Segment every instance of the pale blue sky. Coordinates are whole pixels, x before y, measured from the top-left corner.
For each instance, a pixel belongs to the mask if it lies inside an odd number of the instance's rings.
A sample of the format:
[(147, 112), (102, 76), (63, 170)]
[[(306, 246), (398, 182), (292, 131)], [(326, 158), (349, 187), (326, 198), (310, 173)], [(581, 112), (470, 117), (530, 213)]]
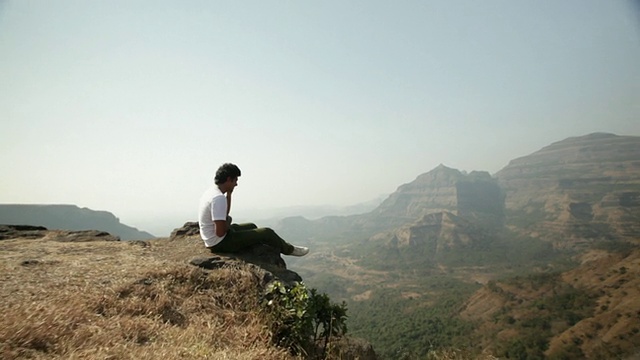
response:
[(296, 205), (348, 205), (374, 199), (442, 163), (461, 170), (484, 170), (495, 173), (511, 160), (564, 138), (598, 131), (640, 136), (640, 19), (637, 2), (590, 0), (536, 1), (234, 1), (19, 1), (0, 1), (0, 167), (0, 203), (67, 203), (115, 213), (125, 223), (143, 228), (157, 219), (175, 224), (194, 219), (198, 199), (219, 165), (230, 160), (244, 171), (233, 204), (236, 211)]

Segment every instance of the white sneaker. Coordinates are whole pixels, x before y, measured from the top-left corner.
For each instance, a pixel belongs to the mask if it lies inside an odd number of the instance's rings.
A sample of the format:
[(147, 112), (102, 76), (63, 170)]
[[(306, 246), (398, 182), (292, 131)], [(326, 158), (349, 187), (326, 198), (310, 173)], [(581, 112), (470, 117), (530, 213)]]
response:
[(309, 253), (309, 248), (306, 247), (294, 246), (294, 250), (293, 251), (290, 255), (295, 256), (300, 256), (298, 257), (304, 256)]

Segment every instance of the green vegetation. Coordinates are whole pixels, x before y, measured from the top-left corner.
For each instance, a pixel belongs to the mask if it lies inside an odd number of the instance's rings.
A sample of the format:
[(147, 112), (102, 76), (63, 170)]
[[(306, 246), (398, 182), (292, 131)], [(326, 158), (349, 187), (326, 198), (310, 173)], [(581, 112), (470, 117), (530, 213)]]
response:
[(315, 353), (316, 344), (320, 341), (322, 350), (319, 358), (325, 358), (332, 340), (346, 334), (347, 330), (346, 320), (347, 316), (346, 304), (332, 304), (326, 294), (319, 294), (316, 289), (308, 290), (304, 284), (300, 283), (291, 288), (278, 281), (274, 281), (267, 287), (263, 303), (266, 307), (270, 316), (271, 324), (275, 337), (277, 345), (288, 348), (297, 354), (307, 353), (305, 354)]
[(436, 294), (427, 298), (403, 295), (401, 290), (387, 288), (374, 291), (369, 300), (349, 302), (350, 311), (349, 326), (353, 335), (368, 339), (375, 347), (377, 353), (383, 359), (425, 359), (430, 350), (441, 350), (453, 347), (468, 347), (467, 339), (473, 328), (473, 324), (460, 320), (457, 314), (463, 302), (478, 287), (442, 276), (437, 276), (426, 280), (420, 289), (422, 293), (429, 292)]
[[(497, 355), (502, 357), (522, 359), (539, 359), (544, 357), (544, 353), (548, 347), (548, 341), (550, 337), (574, 325), (579, 321), (592, 315), (595, 304), (595, 297), (586, 290), (575, 288), (561, 281), (559, 273), (544, 273), (530, 275), (523, 277), (516, 277), (505, 282), (506, 285), (514, 286), (526, 292), (542, 290), (543, 295), (532, 301), (524, 301), (512, 293), (501, 291), (502, 289), (494, 283), (490, 288), (494, 292), (501, 294), (510, 301), (501, 313), (495, 314), (494, 319), (503, 328), (511, 328), (517, 331), (518, 336), (510, 340), (496, 344)], [(554, 354), (554, 358), (563, 359), (576, 354), (581, 350), (575, 346), (569, 346)]]
[(530, 269), (537, 266), (545, 266), (550, 263), (566, 263), (568, 258), (565, 252), (554, 250), (552, 243), (533, 238), (520, 238), (508, 233), (503, 233), (477, 240), (470, 245), (459, 245), (449, 248), (443, 246), (439, 250), (435, 239), (418, 245), (398, 246), (392, 242), (388, 243), (359, 243), (353, 252), (359, 254), (358, 265), (377, 270), (398, 272), (434, 269), (438, 264), (450, 267), (477, 266), (505, 266)]
[(608, 252), (618, 253), (626, 257), (635, 249), (636, 249), (638, 245), (629, 242), (617, 241), (612, 241), (602, 240), (594, 243), (593, 246), (594, 249), (604, 250)]
[[(362, 241), (323, 250), (333, 255), (315, 258), (314, 265), (300, 272), (307, 283), (330, 294), (332, 298), (346, 299), (349, 307), (349, 329), (351, 335), (367, 339), (382, 359), (425, 359), (433, 353), (458, 349), (471, 357), (478, 355), (479, 334), (475, 334), (477, 324), (460, 319), (459, 313), (467, 299), (482, 286), (472, 279), (488, 277), (495, 279), (488, 284), (500, 292), (513, 304), (495, 317), (500, 326), (517, 328), (520, 335), (511, 342), (499, 343), (496, 349), (502, 356), (527, 354), (533, 357), (540, 355), (546, 349), (553, 317), (559, 317), (565, 324), (575, 323), (585, 315), (579, 311), (561, 310), (559, 303), (569, 303), (576, 306), (583, 306), (571, 298), (571, 289), (560, 289), (556, 298), (543, 300), (536, 304), (517, 304), (517, 295), (503, 291), (496, 281), (503, 279), (519, 289), (533, 289), (557, 283), (558, 272), (575, 266), (567, 252), (554, 250), (550, 243), (534, 238), (520, 238), (505, 230), (499, 233), (479, 235), (475, 242), (468, 244), (457, 244), (450, 249), (440, 246), (436, 252), (436, 240), (424, 239), (423, 243), (412, 245), (399, 245), (393, 241)], [(540, 311), (536, 306), (544, 307), (545, 318), (528, 320), (510, 312), (518, 306), (529, 306), (535, 313)], [(341, 257), (348, 263), (354, 263), (363, 269), (359, 274), (356, 269), (344, 268)], [(374, 276), (378, 288), (373, 288), (369, 276)], [(531, 275), (532, 268), (547, 273)]]

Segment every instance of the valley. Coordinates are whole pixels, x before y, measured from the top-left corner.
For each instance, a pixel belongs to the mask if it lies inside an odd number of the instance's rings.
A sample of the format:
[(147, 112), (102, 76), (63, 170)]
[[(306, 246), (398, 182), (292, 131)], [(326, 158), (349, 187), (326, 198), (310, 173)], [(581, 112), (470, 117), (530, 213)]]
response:
[(368, 339), (383, 359), (423, 359), (432, 349), (463, 349), (469, 358), (485, 354), (502, 357), (528, 359), (603, 358), (632, 354), (640, 350), (640, 335), (636, 326), (640, 312), (640, 303), (634, 300), (638, 290), (640, 242), (640, 138), (607, 134), (592, 134), (556, 142), (533, 154), (516, 159), (494, 176), (484, 172), (463, 172), (441, 165), (400, 187), (370, 213), (341, 217), (327, 217), (313, 221), (286, 219), (276, 227), (283, 237), (299, 239), (314, 250), (309, 257), (290, 262), (307, 284), (327, 293), (336, 301), (346, 300), (349, 310), (349, 329), (353, 335)]

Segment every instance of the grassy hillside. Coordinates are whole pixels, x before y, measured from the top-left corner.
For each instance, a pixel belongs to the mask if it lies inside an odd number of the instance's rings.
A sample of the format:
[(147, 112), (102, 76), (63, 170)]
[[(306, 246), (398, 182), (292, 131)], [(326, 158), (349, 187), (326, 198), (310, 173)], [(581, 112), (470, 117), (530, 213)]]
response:
[(0, 240), (0, 308), (3, 315), (0, 321), (0, 357), (4, 359), (32, 358), (39, 359), (109, 358), (114, 359), (191, 359), (295, 359), (286, 350), (275, 347), (268, 316), (259, 306), (260, 282), (250, 268), (222, 269), (208, 273), (185, 263), (193, 256), (206, 254), (201, 244), (160, 240), (132, 242), (104, 242), (100, 241), (77, 243), (48, 241), (37, 239)]

